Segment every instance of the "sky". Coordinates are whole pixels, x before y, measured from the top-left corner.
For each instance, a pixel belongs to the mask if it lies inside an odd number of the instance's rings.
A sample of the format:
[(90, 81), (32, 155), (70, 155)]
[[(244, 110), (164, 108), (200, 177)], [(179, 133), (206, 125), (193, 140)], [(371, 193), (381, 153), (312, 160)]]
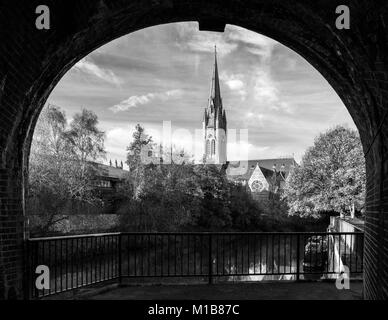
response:
[[(82, 59), (67, 72), (50, 95), (48, 102), (61, 107), (69, 119), (83, 108), (93, 110), (99, 117), (99, 128), (105, 132), (106, 159), (100, 161), (108, 163), (110, 159), (126, 162), (126, 151), (137, 123), (141, 124), (157, 143), (163, 143), (163, 123), (171, 125), (172, 143), (178, 148), (182, 147), (198, 161), (203, 153), (203, 143), (201, 136), (203, 114), (208, 100), (214, 61), (214, 46), (217, 45), (217, 56), (223, 105), (226, 110), (229, 131), (227, 151), (228, 160), (260, 159), (293, 156), (299, 163), (306, 149), (313, 144), (315, 136), (337, 125), (355, 128), (354, 123), (341, 100), (322, 75), (303, 58), (287, 47), (267, 37), (240, 27), (227, 25), (224, 33), (199, 31), (196, 21), (155, 26), (134, 32), (104, 45)], [(240, 139), (241, 130), (248, 130), (248, 139)]]

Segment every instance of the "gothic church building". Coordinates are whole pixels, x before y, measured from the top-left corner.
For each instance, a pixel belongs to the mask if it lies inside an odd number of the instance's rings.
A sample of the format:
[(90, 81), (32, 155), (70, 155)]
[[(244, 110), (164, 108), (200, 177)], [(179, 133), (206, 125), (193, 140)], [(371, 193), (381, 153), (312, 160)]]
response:
[(273, 194), (278, 193), (282, 189), (293, 166), (297, 165), (293, 157), (251, 160), (243, 159), (239, 161), (229, 162), (227, 159), (227, 121), (225, 109), (223, 107), (218, 73), (217, 54), (215, 49), (214, 65), (211, 83), (210, 95), (204, 112), (203, 123), (203, 131), (204, 147), (203, 164), (209, 164), (218, 165), (225, 170), (229, 180), (247, 186), (256, 199), (268, 198)]
[(227, 160), (226, 148), (227, 144), (227, 140), (226, 133), (227, 127), (226, 114), (223, 108), (219, 81), (217, 61), (216, 51), (215, 53), (215, 57), (213, 74), (211, 84), (210, 96), (208, 100), (208, 104), (204, 112), (203, 128), (204, 136), (204, 148), (205, 152), (203, 162), (209, 164), (225, 164)]

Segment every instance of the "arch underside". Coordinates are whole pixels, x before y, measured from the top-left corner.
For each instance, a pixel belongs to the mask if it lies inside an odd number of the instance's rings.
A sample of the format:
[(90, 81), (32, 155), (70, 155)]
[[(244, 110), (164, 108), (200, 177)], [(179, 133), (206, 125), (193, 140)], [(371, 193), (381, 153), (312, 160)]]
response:
[[(1, 18), (8, 17), (8, 25), (0, 26), (4, 31), (0, 59), (0, 107), (4, 116), (0, 138), (1, 163), (0, 180), (5, 181), (0, 197), (4, 216), (23, 217), (24, 187), (28, 169), (28, 155), (34, 127), (40, 112), (53, 88), (68, 70), (78, 61), (97, 48), (119, 37), (140, 29), (160, 24), (187, 21), (198, 21), (201, 29), (220, 30), (226, 23), (243, 27), (274, 39), (294, 50), (308, 61), (324, 76), (340, 97), (349, 111), (360, 133), (367, 161), (367, 205), (365, 267), (365, 298), (376, 298), (387, 297), (388, 279), (387, 273), (388, 255), (381, 244), (387, 238), (384, 201), (388, 200), (388, 193), (383, 184), (388, 181), (386, 158), (387, 150), (387, 125), (381, 122), (387, 109), (388, 89), (387, 30), (383, 21), (387, 21), (387, 3), (378, 7), (369, 1), (354, 1), (349, 5), (352, 15), (351, 30), (336, 30), (335, 25), (335, 9), (342, 1), (328, 0), (305, 1), (263, 0), (177, 0), (133, 1), (119, 0), (115, 1), (89, 0), (46, 1), (52, 16), (51, 30), (39, 31), (32, 27), (34, 16), (30, 14), (40, 2), (33, 0), (19, 8), (17, 4), (9, 5), (1, 14)], [(20, 270), (21, 264), (20, 254), (13, 267)], [(20, 221), (16, 218), (18, 225), (15, 233), (20, 233)], [(1, 273), (8, 273), (0, 268)], [(382, 283), (383, 289), (377, 287)]]

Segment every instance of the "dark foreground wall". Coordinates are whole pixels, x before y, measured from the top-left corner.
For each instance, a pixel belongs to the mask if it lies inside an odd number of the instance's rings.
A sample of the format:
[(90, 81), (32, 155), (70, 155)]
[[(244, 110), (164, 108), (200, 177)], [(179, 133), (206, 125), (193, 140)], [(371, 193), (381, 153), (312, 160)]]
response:
[[(388, 298), (388, 244), (386, 216), (388, 209), (387, 137), (388, 127), (385, 117), (388, 106), (388, 44), (387, 37), (388, 27), (387, 1), (287, 0), (64, 0), (45, 0), (51, 11), (51, 30), (36, 30), (35, 25), (35, 9), (42, 2), (33, 0), (0, 0), (0, 298), (22, 297), (24, 216), (23, 200), (25, 196), (29, 144), (38, 115), (52, 89), (68, 69), (80, 59), (94, 49), (118, 37), (139, 29), (157, 24), (184, 21), (199, 21), (200, 27), (213, 30), (222, 30), (225, 23), (234, 24), (256, 31), (280, 41), (302, 55), (323, 74), (342, 99), (359, 129), (367, 159), (367, 218), (365, 232), (365, 275), (364, 294), (367, 299)], [(338, 30), (335, 26), (335, 9), (338, 5), (348, 3), (351, 11), (351, 30)]]

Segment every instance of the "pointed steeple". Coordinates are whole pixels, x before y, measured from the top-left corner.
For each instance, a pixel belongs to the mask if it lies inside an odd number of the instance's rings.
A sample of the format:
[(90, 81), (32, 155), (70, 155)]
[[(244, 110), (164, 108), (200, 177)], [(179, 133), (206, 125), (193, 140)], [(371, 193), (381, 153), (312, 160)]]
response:
[(212, 102), (216, 109), (220, 107), (221, 105), (221, 96), (218, 71), (217, 58), (217, 54), (216, 47), (215, 45), (214, 52), (214, 66), (212, 79), (211, 86), (210, 99), (210, 103)]
[(214, 66), (211, 83), (209, 99), (208, 100), (208, 104), (204, 111), (203, 131), (204, 133), (204, 149), (205, 153), (203, 159), (204, 163), (223, 164), (226, 162), (226, 140), (227, 142), (226, 133), (226, 114), (223, 108), (220, 87), (217, 59), (217, 51), (215, 45), (214, 54)]

